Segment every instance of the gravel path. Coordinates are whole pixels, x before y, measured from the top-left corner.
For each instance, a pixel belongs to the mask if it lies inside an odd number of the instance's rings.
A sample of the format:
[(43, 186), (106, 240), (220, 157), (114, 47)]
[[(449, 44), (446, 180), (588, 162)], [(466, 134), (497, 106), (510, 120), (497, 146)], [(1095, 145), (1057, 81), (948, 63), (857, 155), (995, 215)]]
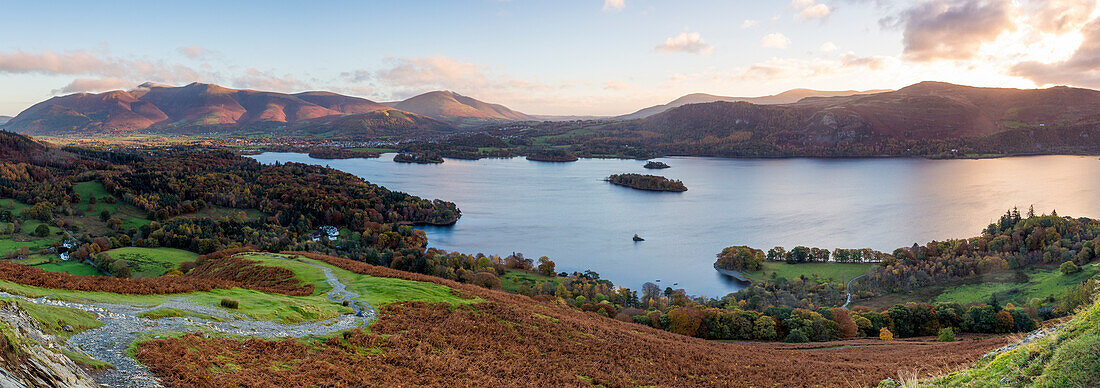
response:
[[(152, 307), (137, 307), (123, 304), (70, 302), (44, 298), (31, 298), (0, 292), (0, 296), (21, 299), (40, 304), (74, 308), (94, 313), (105, 324), (99, 328), (85, 331), (71, 337), (67, 343), (74, 349), (95, 358), (112, 364), (116, 367), (100, 373), (95, 377), (98, 383), (116, 387), (157, 387), (161, 386), (151, 374), (134, 359), (126, 354), (127, 347), (143, 333), (162, 331), (201, 331), (270, 338), (322, 335), (367, 325), (375, 318), (376, 312), (370, 304), (353, 300), (359, 295), (347, 291), (345, 285), (338, 280), (331, 269), (317, 264), (304, 262), (324, 270), (327, 282), (334, 288), (327, 295), (332, 302), (340, 303), (347, 299), (354, 311), (329, 320), (288, 324), (237, 318), (218, 308), (193, 304), (184, 297), (176, 298)], [(153, 319), (138, 317), (141, 313), (162, 308), (174, 308), (208, 315), (226, 320), (221, 322), (195, 317), (172, 317)], [(291, 260), (280, 256), (268, 255), (276, 258)]]

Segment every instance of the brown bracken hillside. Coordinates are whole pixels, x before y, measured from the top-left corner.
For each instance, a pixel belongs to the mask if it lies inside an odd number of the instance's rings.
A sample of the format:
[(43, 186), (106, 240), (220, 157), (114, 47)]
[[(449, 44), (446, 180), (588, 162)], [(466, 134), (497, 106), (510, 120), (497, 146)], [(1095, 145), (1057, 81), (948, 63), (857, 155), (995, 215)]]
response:
[(816, 343), (813, 348), (772, 343), (719, 343), (677, 335), (572, 309), (552, 301), (542, 301), (427, 276), (408, 273), (334, 257), (301, 252), (287, 252), (311, 257), (358, 273), (441, 284), (452, 288), (456, 294), (485, 300), (466, 306), (409, 302), (386, 305), (369, 331), (357, 330), (315, 341), (210, 338), (199, 334), (144, 342), (135, 355), (170, 387), (256, 386), (580, 386), (601, 385), (611, 387), (654, 386), (867, 386), (903, 371), (919, 370), (922, 374), (952, 369), (976, 360), (980, 355), (1009, 341), (1001, 337), (940, 343), (925, 339), (898, 341), (859, 340), (840, 343)]

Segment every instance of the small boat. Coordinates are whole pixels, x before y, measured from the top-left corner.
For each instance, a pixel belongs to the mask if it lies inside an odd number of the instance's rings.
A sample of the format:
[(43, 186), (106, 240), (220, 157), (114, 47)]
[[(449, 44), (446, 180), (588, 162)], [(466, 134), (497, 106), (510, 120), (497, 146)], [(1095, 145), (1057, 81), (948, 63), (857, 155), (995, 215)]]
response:
[(637, 242), (641, 241), (645, 241), (644, 238), (641, 237), (636, 234), (633, 237), (633, 241)]

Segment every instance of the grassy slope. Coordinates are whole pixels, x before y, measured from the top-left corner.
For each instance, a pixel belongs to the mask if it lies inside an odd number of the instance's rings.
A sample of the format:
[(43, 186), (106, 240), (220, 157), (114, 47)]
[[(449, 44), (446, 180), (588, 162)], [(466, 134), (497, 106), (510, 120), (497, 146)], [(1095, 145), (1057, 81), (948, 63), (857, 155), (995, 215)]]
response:
[(1089, 387), (1100, 386), (1100, 300), (1092, 306), (1081, 311), (1055, 334), (992, 357), (980, 361), (969, 369), (947, 375), (929, 382), (932, 386), (955, 387), (1001, 386), (1062, 387)]
[(115, 259), (127, 259), (134, 277), (158, 277), (171, 270), (177, 268), (182, 262), (195, 260), (198, 254), (184, 250), (172, 248), (162, 248), (124, 247), (105, 251)]
[(504, 275), (500, 277), (502, 288), (505, 292), (516, 293), (519, 287), (525, 284), (534, 288), (537, 283), (549, 281), (556, 285), (562, 281), (557, 277), (549, 277), (525, 271), (508, 270)]
[[(5, 298), (4, 301), (14, 301), (31, 315), (41, 326), (46, 333), (56, 335), (64, 339), (68, 338), (77, 333), (102, 326), (103, 322), (99, 321), (93, 313), (81, 310), (65, 307), (43, 305), (17, 299)], [(66, 332), (61, 328), (65, 325), (72, 326), (73, 332)]]
[(817, 277), (821, 279), (831, 279), (835, 282), (843, 283), (854, 277), (867, 273), (875, 264), (863, 263), (813, 263), (791, 264), (780, 262), (769, 262), (764, 262), (762, 270), (748, 274), (751, 277), (759, 279), (770, 278), (774, 272), (776, 278), (794, 279), (804, 275), (808, 278)]
[(1025, 283), (1016, 283), (1007, 279), (1003, 281), (988, 281), (983, 283), (959, 285), (945, 289), (943, 293), (936, 296), (935, 301), (951, 301), (963, 304), (974, 303), (983, 303), (989, 300), (991, 294), (997, 293), (999, 300), (1018, 304), (1025, 303), (1032, 298), (1061, 297), (1067, 290), (1100, 273), (1100, 262), (1085, 265), (1079, 273), (1068, 275), (1062, 275), (1056, 267), (1044, 267), (1032, 269), (1026, 272), (1029, 276), (1029, 281)]
[[(317, 288), (324, 287), (322, 292), (315, 292), (312, 296), (296, 297), (237, 288), (228, 290), (218, 289), (207, 292), (165, 295), (136, 295), (49, 289), (0, 281), (0, 290), (15, 294), (33, 297), (47, 296), (54, 299), (66, 300), (119, 303), (140, 306), (153, 306), (174, 298), (182, 298), (199, 305), (220, 308), (222, 298), (236, 299), (240, 305), (239, 309), (227, 311), (247, 318), (280, 322), (298, 322), (330, 319), (340, 314), (352, 312), (351, 308), (339, 305), (328, 300), (324, 293), (331, 289), (323, 280), (325, 275), (318, 268), (302, 263), (262, 257), (252, 259), (262, 259), (266, 264), (277, 265), (295, 270), (301, 280), (314, 283)], [(454, 304), (465, 304), (477, 301), (459, 298), (452, 293), (450, 288), (436, 284), (389, 278), (375, 277), (357, 274), (319, 262), (313, 262), (328, 267), (346, 285), (349, 291), (361, 294), (358, 299), (378, 307), (392, 302), (407, 301), (444, 302)]]
[[(88, 181), (74, 185), (74, 191), (80, 195), (80, 204), (75, 206), (86, 212), (85, 216), (71, 220), (75, 225), (81, 225), (84, 229), (95, 231), (97, 227), (104, 228), (105, 224), (99, 221), (99, 214), (105, 210), (121, 220), (123, 228), (138, 227), (149, 224), (151, 222), (143, 211), (119, 200), (112, 204), (105, 203), (104, 199), (110, 195), (99, 181)], [(94, 195), (98, 202), (92, 206), (89, 212), (89, 199)]]

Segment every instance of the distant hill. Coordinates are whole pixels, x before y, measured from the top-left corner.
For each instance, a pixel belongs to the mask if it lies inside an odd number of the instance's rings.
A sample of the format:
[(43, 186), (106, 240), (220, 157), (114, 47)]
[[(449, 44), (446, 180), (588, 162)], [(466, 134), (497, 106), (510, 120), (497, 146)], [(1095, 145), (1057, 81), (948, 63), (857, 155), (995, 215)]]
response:
[(615, 119), (625, 120), (645, 118), (678, 107), (690, 104), (717, 102), (747, 102), (760, 105), (787, 104), (795, 103), (803, 99), (811, 97), (829, 97), (859, 95), (880, 93), (891, 91), (887, 89), (863, 91), (822, 91), (807, 89), (793, 89), (779, 94), (759, 97), (735, 97), (719, 96), (702, 93), (696, 93), (683, 96), (666, 104), (645, 108), (631, 114), (615, 117)]
[(516, 111), (502, 105), (483, 102), (476, 99), (464, 96), (451, 91), (434, 91), (412, 97), (403, 101), (386, 103), (387, 105), (397, 109), (445, 121), (456, 122), (501, 121), (516, 121), (535, 120), (535, 117)]
[(33, 163), (56, 162), (75, 159), (76, 156), (61, 150), (51, 145), (39, 142), (28, 136), (11, 132), (0, 130), (0, 162), (27, 163)]
[(923, 82), (893, 92), (825, 98), (807, 98), (797, 103), (784, 105), (763, 105), (723, 102), (687, 105), (641, 120), (641, 126), (654, 131), (677, 132), (684, 138), (698, 138), (708, 136), (724, 136), (737, 131), (750, 131), (756, 136), (781, 133), (799, 137), (801, 141), (832, 143), (884, 137), (908, 140), (928, 140), (987, 136), (1007, 130), (1025, 127), (1042, 128), (1048, 125), (1075, 125), (1100, 122), (1100, 91), (1065, 87), (1031, 90), (971, 87), (937, 82)]
[(0, 115), (0, 125), (1, 125), (9, 121), (14, 117)]
[[(389, 107), (366, 99), (325, 92), (307, 92), (295, 94), (231, 89), (211, 84), (194, 83), (180, 87), (146, 83), (131, 91), (113, 91), (95, 94), (83, 93), (55, 97), (35, 105), (22, 112), (5, 126), (8, 130), (37, 135), (55, 135), (135, 131), (135, 130), (184, 131), (196, 128), (215, 127), (233, 130), (247, 130), (312, 126), (348, 116), (368, 115), (358, 122), (382, 125), (399, 123), (402, 128), (419, 127), (419, 125), (409, 125), (409, 120), (434, 128), (442, 128), (444, 124), (403, 112), (398, 113)], [(395, 121), (378, 120), (377, 112), (390, 112), (403, 117)], [(382, 129), (378, 128), (358, 128), (364, 130)]]

